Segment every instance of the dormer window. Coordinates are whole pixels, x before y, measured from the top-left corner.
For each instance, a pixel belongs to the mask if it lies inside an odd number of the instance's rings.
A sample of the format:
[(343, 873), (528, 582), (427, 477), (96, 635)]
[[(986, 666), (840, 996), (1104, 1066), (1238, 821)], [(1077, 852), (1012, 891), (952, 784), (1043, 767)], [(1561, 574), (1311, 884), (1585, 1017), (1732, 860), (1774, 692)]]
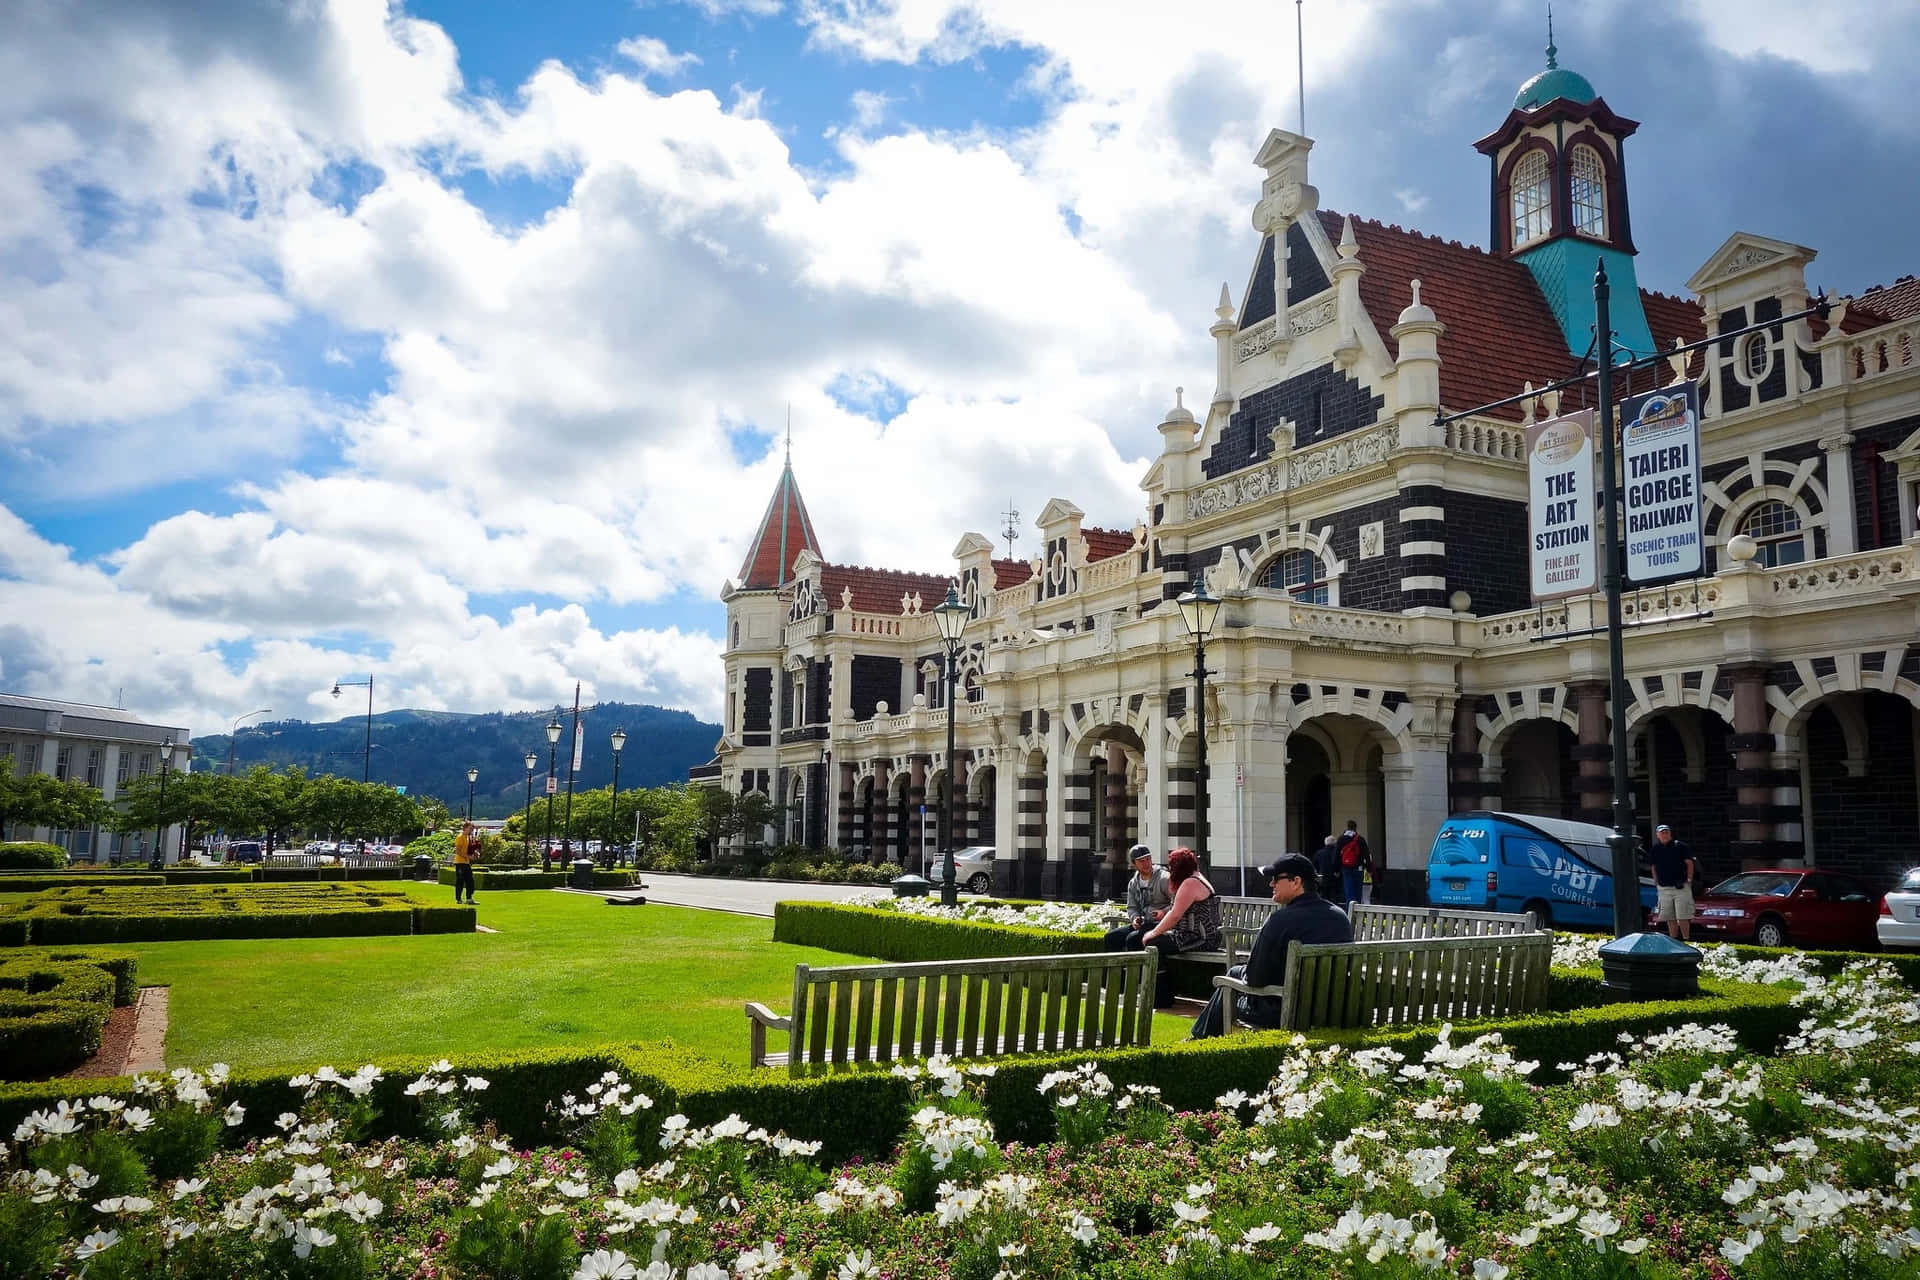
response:
[(1550, 166), (1545, 152), (1533, 150), (1521, 157), (1512, 174), (1512, 217), (1513, 243), (1516, 248), (1547, 237), (1552, 233), (1552, 207)]
[(1584, 144), (1573, 147), (1570, 164), (1572, 217), (1574, 229), (1581, 234), (1600, 239), (1606, 238), (1606, 183), (1605, 168), (1599, 152), (1593, 147)]

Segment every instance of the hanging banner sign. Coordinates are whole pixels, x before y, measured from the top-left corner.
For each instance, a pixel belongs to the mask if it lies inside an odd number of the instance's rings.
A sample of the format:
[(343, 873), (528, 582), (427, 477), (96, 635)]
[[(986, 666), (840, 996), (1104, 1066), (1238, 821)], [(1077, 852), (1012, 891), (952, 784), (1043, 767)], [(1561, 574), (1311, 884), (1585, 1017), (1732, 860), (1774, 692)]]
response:
[(1525, 432), (1529, 477), (1529, 549), (1532, 599), (1542, 601), (1592, 592), (1597, 584), (1598, 543), (1595, 534), (1595, 471), (1591, 411), (1584, 410), (1530, 426)]
[(1691, 381), (1625, 400), (1621, 406), (1621, 450), (1623, 462), (1626, 575), (1631, 582), (1643, 585), (1702, 572), (1702, 519), (1699, 471), (1699, 422), (1697, 384)]
[(583, 720), (577, 720), (575, 724), (574, 745), (572, 763), (572, 773), (578, 773), (582, 766), (585, 736), (585, 724)]

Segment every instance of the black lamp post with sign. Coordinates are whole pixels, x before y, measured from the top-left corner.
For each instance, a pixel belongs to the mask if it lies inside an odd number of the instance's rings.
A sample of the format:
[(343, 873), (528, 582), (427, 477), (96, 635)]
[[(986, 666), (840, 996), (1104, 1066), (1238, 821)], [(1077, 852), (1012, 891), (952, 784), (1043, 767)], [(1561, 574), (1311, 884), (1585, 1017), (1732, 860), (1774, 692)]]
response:
[(159, 748), (161, 767), (159, 793), (159, 824), (156, 830), (156, 845), (152, 865), (164, 865), (166, 857), (165, 836), (167, 814), (165, 796), (171, 757), (174, 750), (174, 742), (170, 738), (163, 741)]
[(467, 802), (466, 817), (469, 822), (473, 817), (474, 790), (478, 773), (477, 767), (469, 767), (467, 771), (467, 779), (469, 783), (469, 792)]
[(557, 743), (564, 730), (556, 711), (554, 717), (545, 728), (549, 744), (549, 769), (547, 781), (547, 814), (545, 843), (543, 849), (543, 869), (551, 869), (553, 813), (557, 773)]
[(523, 851), (521, 868), (525, 869), (528, 864), (530, 852), (531, 810), (532, 790), (531, 786), (534, 770), (537, 764), (537, 752), (529, 751), (525, 754), (524, 762), (526, 769), (526, 792), (525, 809), (523, 815)]
[(613, 861), (613, 849), (617, 846), (620, 827), (618, 820), (619, 772), (621, 754), (627, 738), (623, 728), (616, 728), (610, 737), (613, 760), (613, 772), (608, 839), (605, 848), (605, 863), (610, 866)]
[(933, 610), (937, 627), (945, 648), (945, 699), (947, 714), (946, 768), (941, 820), (941, 841), (943, 852), (942, 904), (949, 907), (957, 905), (957, 891), (953, 825), (955, 799), (956, 729), (958, 710), (955, 700), (957, 668), (962, 636), (970, 614), (969, 608), (959, 600), (956, 589), (950, 584), (945, 600)]
[(1195, 645), (1194, 692), (1194, 707), (1197, 749), (1194, 807), (1194, 852), (1203, 867), (1208, 863), (1208, 820), (1209, 774), (1206, 716), (1206, 667), (1205, 644), (1216, 623), (1222, 602), (1212, 597), (1203, 579), (1194, 589), (1178, 597), (1176, 603), (1184, 625)]

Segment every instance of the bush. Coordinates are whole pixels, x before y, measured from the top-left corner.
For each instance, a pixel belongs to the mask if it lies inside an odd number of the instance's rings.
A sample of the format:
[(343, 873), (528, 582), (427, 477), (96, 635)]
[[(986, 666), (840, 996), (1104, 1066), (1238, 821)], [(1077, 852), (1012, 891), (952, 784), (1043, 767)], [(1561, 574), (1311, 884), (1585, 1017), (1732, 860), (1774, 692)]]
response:
[(0, 868), (43, 869), (57, 869), (66, 867), (68, 860), (66, 852), (58, 846), (46, 843), (26, 841), (0, 842)]
[(0, 894), (23, 893), (38, 893), (49, 889), (85, 885), (162, 885), (168, 882), (163, 874), (124, 874), (104, 872), (69, 871), (62, 873), (12, 873), (0, 874)]
[(775, 904), (774, 940), (896, 962), (985, 958), (1000, 956), (1085, 954), (1100, 951), (1104, 941), (1098, 936), (1068, 934), (1049, 930), (966, 921), (951, 921), (837, 904), (788, 901)]
[(413, 907), (413, 932), (417, 934), (470, 933), (476, 930), (476, 909), (470, 906), (455, 906), (417, 905)]
[(135, 993), (132, 957), (120, 952), (97, 962), (81, 953), (27, 953), (0, 958), (0, 1079), (31, 1079), (57, 1074), (78, 1065), (98, 1051), (105, 1022), (115, 1004), (130, 1003)]
[(368, 936), (413, 933), (413, 906), (400, 890), (341, 884), (287, 886), (211, 885), (197, 887), (88, 885), (48, 890), (23, 901), (0, 905), (0, 940), (52, 946), (113, 942), (259, 937)]

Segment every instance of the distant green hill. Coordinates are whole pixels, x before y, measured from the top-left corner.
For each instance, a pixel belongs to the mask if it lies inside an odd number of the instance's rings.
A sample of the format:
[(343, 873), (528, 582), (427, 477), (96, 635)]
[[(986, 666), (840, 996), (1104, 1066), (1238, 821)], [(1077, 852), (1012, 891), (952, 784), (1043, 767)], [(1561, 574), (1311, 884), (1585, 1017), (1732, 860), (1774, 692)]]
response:
[[(467, 714), (441, 711), (393, 710), (372, 717), (371, 779), (405, 787), (409, 794), (437, 796), (456, 814), (465, 809), (468, 766), (480, 769), (475, 788), (475, 813), (483, 817), (504, 817), (518, 810), (526, 797), (525, 753), (534, 749), (540, 757), (533, 781), (536, 797), (543, 792), (548, 756), (545, 728), (553, 712)], [(607, 786), (612, 777), (611, 732), (619, 726), (629, 735), (621, 759), (621, 790), (685, 780), (689, 768), (710, 760), (721, 729), (681, 711), (646, 705), (606, 703), (582, 712), (585, 749), (574, 783), (577, 791)], [(236, 767), (300, 765), (311, 774), (327, 772), (359, 779), (367, 730), (364, 716), (329, 722), (271, 721), (241, 728), (235, 744)], [(193, 739), (194, 769), (226, 770), (229, 736), (215, 733)], [(563, 736), (556, 756), (559, 787), (565, 792), (570, 738)], [(571, 708), (560, 716), (571, 732)]]

